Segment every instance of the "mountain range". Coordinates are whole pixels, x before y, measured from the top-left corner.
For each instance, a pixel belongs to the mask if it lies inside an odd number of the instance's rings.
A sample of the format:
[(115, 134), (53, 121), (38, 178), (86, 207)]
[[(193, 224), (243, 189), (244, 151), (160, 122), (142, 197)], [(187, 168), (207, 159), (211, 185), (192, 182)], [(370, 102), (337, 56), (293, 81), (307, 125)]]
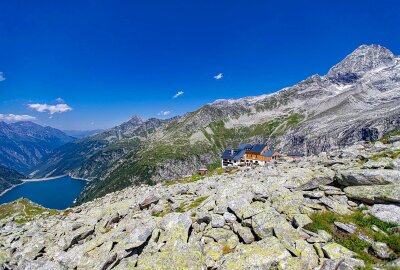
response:
[(93, 180), (84, 191), (78, 201), (82, 202), (130, 185), (143, 183), (152, 184), (192, 174), (200, 167), (211, 165), (218, 161), (221, 150), (225, 147), (234, 146), (242, 142), (265, 142), (284, 151), (295, 148), (309, 155), (348, 145), (360, 140), (375, 140), (387, 132), (400, 126), (400, 106), (400, 60), (390, 50), (378, 45), (362, 45), (335, 66), (324, 76), (314, 75), (292, 86), (271, 94), (232, 100), (218, 100), (180, 117), (166, 120), (150, 119), (145, 121), (136, 116), (121, 125), (91, 137), (75, 141), (58, 148), (46, 164), (38, 167), (36, 176), (50, 176), (67, 173), (76, 176)]
[(220, 153), (226, 147), (234, 147), (243, 142), (254, 143), (266, 143), (284, 152), (295, 149), (310, 155), (349, 145), (361, 140), (373, 141), (400, 127), (400, 58), (384, 47), (377, 45), (362, 45), (329, 70), (325, 76), (314, 75), (294, 85), (271, 94), (245, 98), (217, 100), (185, 115), (165, 120), (155, 119), (144, 120), (136, 116), (120, 125), (92, 136), (67, 142), (51, 151), (44, 162), (37, 162), (31, 172), (31, 177), (47, 177), (66, 174), (91, 180), (78, 199), (78, 204), (131, 185), (153, 184), (189, 175), (201, 167), (207, 166), (211, 168), (218, 166)]
[(73, 141), (74, 139), (63, 132), (57, 129), (50, 127), (46, 127), (27, 121), (20, 121), (22, 122), (10, 123), (0, 122), (0, 164), (9, 168), (14, 169), (20, 172), (26, 173), (43, 161), (45, 157), (58, 147), (66, 143)]

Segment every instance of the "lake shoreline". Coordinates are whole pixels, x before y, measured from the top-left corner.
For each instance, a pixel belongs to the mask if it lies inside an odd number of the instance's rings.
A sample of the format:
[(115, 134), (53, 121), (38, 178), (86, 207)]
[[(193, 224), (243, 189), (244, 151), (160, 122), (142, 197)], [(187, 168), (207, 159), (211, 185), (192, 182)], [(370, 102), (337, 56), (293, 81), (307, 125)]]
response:
[(67, 175), (63, 177), (55, 177), (35, 179), (23, 179), (26, 180), (12, 186), (8, 186), (7, 189), (1, 192), (0, 201), (0, 205), (14, 201), (22, 197), (30, 200), (44, 207), (52, 209), (62, 210), (72, 206), (74, 202), (87, 184), (87, 181), (75, 179)]
[(32, 179), (28, 178), (29, 179), (20, 179), (21, 181), (26, 182), (33, 182), (44, 181), (48, 181), (58, 179), (69, 175), (66, 174), (64, 175), (56, 176), (52, 177), (36, 178)]
[(24, 184), (26, 183), (35, 182), (49, 181), (58, 179), (63, 177), (68, 176), (75, 180), (79, 180), (89, 182), (91, 180), (82, 178), (74, 177), (68, 174), (66, 174), (64, 175), (57, 176), (51, 177), (42, 178), (30, 179), (18, 179), (23, 182), (22, 183), (15, 185), (14, 185), (0, 193), (0, 197), (4, 195), (6, 193), (14, 188)]
[(24, 184), (26, 182), (22, 182), (22, 183), (15, 185), (14, 185), (0, 193), (0, 197), (9, 191), (16, 187)]

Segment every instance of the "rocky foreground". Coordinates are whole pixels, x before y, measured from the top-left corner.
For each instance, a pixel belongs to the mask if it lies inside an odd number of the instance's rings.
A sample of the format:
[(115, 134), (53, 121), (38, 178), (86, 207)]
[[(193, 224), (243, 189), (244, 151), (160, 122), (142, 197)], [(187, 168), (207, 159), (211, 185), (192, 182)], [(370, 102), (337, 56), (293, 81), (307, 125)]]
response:
[(400, 205), (400, 138), (396, 137), (385, 143), (361, 144), (315, 157), (272, 163), (268, 166), (226, 174), (217, 174), (201, 179), (183, 180), (171, 182), (166, 185), (131, 187), (85, 204), (63, 211), (46, 210), (24, 199), (0, 207), (0, 269), (250, 269), (358, 269), (374, 267), (378, 269), (399, 269), (400, 265)]

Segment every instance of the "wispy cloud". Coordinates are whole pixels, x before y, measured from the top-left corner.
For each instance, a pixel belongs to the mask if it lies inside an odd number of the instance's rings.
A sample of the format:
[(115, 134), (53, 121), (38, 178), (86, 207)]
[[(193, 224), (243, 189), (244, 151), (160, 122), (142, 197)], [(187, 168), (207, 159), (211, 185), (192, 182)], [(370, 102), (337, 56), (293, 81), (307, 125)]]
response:
[(64, 99), (63, 99), (60, 97), (59, 97), (55, 100), (59, 103), (65, 103)]
[(161, 116), (166, 116), (170, 114), (171, 114), (172, 111), (161, 111), (157, 114)]
[(27, 121), (34, 120), (37, 119), (33, 116), (28, 115), (24, 115), (6, 114), (0, 114), (0, 121), (12, 122), (23, 121)]
[(214, 79), (219, 80), (223, 78), (223, 73), (220, 73), (216, 75), (215, 74)]
[(47, 112), (51, 115), (57, 113), (62, 113), (67, 112), (73, 110), (71, 109), (73, 108), (68, 105), (63, 103), (61, 104), (52, 105), (46, 104), (41, 104), (35, 103), (37, 104), (28, 104), (28, 107), (39, 112)]
[(3, 72), (0, 72), (0, 82), (6, 80), (6, 79)]
[(173, 97), (174, 99), (178, 97), (183, 95), (185, 93), (182, 91), (178, 91)]

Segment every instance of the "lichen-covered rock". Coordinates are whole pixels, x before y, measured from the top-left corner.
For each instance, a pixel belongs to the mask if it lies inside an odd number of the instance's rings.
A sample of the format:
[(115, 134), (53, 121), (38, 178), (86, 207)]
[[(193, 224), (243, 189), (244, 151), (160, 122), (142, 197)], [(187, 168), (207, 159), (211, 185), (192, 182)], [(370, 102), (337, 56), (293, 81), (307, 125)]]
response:
[(344, 247), (336, 243), (330, 243), (323, 246), (322, 249), (327, 258), (331, 259), (350, 258), (354, 256), (356, 254), (355, 253)]
[(347, 197), (358, 200), (362, 201), (369, 204), (382, 203), (400, 203), (400, 184), (391, 184), (389, 185), (383, 185), (361, 186), (356, 186), (346, 187), (344, 190)]
[(291, 256), (284, 246), (280, 243), (278, 239), (274, 237), (268, 237), (260, 241), (247, 245), (239, 244), (235, 251), (226, 255), (224, 262), (221, 267), (221, 269), (231, 270), (236, 269), (243, 269), (247, 268), (252, 269), (269, 269), (273, 265), (277, 265), (280, 261), (291, 257)]
[(297, 240), (302, 238), (302, 237), (297, 230), (292, 227), (287, 221), (281, 221), (281, 222), (277, 224), (274, 228), (274, 234), (277, 238), (283, 242), (288, 244), (289, 245), (294, 246)]
[(156, 226), (155, 221), (151, 219), (149, 219), (145, 221), (139, 220), (134, 220), (131, 225), (130, 223), (126, 228), (129, 230), (127, 235), (122, 239), (120, 239), (120, 242), (125, 250), (130, 250), (134, 248), (136, 248), (140, 246), (147, 241), (152, 234), (152, 233)]
[(353, 258), (339, 258), (337, 259), (330, 259), (324, 260), (320, 270), (356, 270), (365, 267), (365, 263), (361, 260)]
[(191, 245), (184, 245), (172, 249), (168, 249), (152, 254), (142, 254), (138, 259), (137, 265), (137, 269), (148, 270), (159, 269), (163, 270), (176, 269), (185, 269), (196, 270), (207, 269), (205, 262), (205, 258), (199, 247)]
[(211, 226), (214, 228), (222, 228), (225, 224), (225, 218), (223, 216), (215, 214), (212, 215)]
[(163, 218), (160, 223), (160, 227), (165, 233), (162, 234), (159, 241), (166, 242), (166, 246), (174, 246), (178, 243), (187, 243), (189, 228), (191, 227), (192, 223), (189, 213), (170, 213)]
[(399, 206), (392, 204), (375, 204), (369, 209), (369, 213), (379, 219), (383, 221), (388, 222), (395, 223), (400, 225), (400, 206)]
[(386, 243), (378, 242), (374, 242), (371, 247), (373, 251), (377, 256), (379, 258), (383, 259), (387, 259), (390, 257), (391, 251), (387, 245)]
[(350, 170), (344, 170), (340, 172), (342, 177), (339, 179), (339, 183), (345, 186), (350, 186), (373, 185), (397, 184), (400, 184), (400, 171), (396, 170), (374, 169), (354, 169)]
[(308, 215), (304, 214), (295, 214), (292, 220), (293, 224), (296, 228), (301, 227), (303, 227), (311, 223), (312, 223), (312, 221), (310, 217)]
[(141, 209), (145, 209), (150, 207), (152, 204), (156, 204), (159, 200), (159, 197), (158, 197), (154, 195), (150, 195), (150, 196), (143, 200), (139, 205)]
[(285, 219), (284, 217), (279, 214), (276, 210), (271, 207), (269, 207), (264, 211), (252, 217), (251, 222), (252, 227), (255, 233), (258, 237), (263, 238), (268, 237), (273, 235), (273, 230), (277, 223)]
[(291, 257), (284, 260), (281, 260), (278, 265), (278, 269), (281, 270), (301, 270), (305, 269), (303, 264), (300, 258), (292, 257)]
[(223, 214), (223, 218), (224, 216), (226, 222), (228, 223), (232, 223), (236, 221), (236, 216), (234, 214), (227, 212), (226, 212)]
[(214, 242), (207, 244), (204, 248), (204, 252), (206, 259), (209, 258), (210, 258), (214, 261), (216, 261), (220, 260), (223, 254), (223, 247), (219, 244), (215, 242)]
[(340, 222), (335, 221), (334, 224), (336, 227), (348, 233), (353, 234), (355, 232), (356, 228), (357, 227), (353, 224), (347, 224)]
[(249, 244), (253, 242), (254, 242), (255, 239), (253, 233), (252, 233), (250, 228), (241, 226), (240, 224), (234, 224), (233, 227), (234, 230), (239, 236), (243, 241), (244, 243)]
[(350, 209), (349, 211), (349, 206), (346, 204), (340, 202), (331, 198), (326, 197), (322, 197), (321, 199), (320, 197), (320, 202), (327, 206), (331, 211), (337, 213), (335, 214), (344, 215), (348, 215), (352, 213)]

